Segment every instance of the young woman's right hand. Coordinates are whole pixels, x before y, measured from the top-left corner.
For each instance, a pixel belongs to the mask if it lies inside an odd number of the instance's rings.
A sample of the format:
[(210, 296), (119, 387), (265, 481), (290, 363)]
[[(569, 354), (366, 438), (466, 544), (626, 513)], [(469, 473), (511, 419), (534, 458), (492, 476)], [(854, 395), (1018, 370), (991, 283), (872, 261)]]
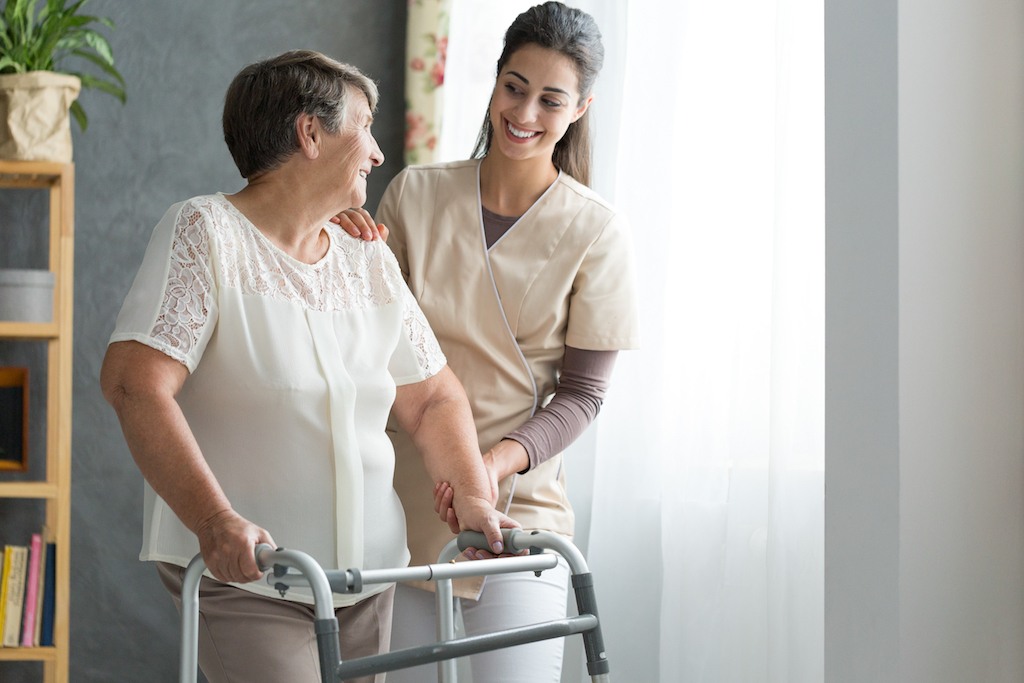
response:
[(350, 208), (333, 217), (331, 221), (339, 225), (352, 236), (368, 241), (379, 239), (386, 241), (389, 234), (388, 228), (382, 224), (376, 224), (370, 214), (364, 208)]

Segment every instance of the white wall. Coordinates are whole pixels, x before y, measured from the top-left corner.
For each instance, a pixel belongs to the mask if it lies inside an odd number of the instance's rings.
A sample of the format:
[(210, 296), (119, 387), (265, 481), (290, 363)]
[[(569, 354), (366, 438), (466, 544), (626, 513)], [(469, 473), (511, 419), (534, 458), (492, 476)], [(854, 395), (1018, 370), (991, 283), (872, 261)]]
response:
[(900, 663), (902, 680), (934, 683), (970, 681), (1017, 682), (1024, 680), (1024, 3), (1004, 0), (901, 0), (899, 4), (899, 197)]
[(830, 683), (893, 681), (940, 683), (1024, 681), (1024, 87), (1024, 5), (1018, 0), (826, 0), (826, 574), (825, 679)]

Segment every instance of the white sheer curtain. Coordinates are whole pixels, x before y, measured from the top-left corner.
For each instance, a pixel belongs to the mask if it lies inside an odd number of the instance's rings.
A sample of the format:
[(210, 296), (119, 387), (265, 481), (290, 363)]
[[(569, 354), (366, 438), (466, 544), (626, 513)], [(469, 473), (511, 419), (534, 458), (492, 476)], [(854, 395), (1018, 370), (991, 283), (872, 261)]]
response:
[[(584, 547), (596, 575), (609, 658), (619, 681), (812, 683), (823, 680), (824, 168), (823, 0), (584, 0), (569, 3), (591, 12), (602, 28), (608, 57), (595, 96), (596, 189), (630, 216), (642, 296), (643, 350), (620, 354), (611, 392), (598, 422), (569, 456), (570, 493), (579, 516), (577, 543)], [(441, 158), (467, 158), (487, 103), (503, 30), (529, 2), (453, 0)], [(569, 649), (563, 682), (588, 680), (577, 650)]]

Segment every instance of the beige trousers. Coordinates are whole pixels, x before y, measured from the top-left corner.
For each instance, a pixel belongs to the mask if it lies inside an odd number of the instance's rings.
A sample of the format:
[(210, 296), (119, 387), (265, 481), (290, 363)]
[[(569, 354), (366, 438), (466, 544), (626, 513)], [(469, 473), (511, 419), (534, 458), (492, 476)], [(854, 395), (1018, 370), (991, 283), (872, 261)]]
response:
[[(321, 679), (314, 626), (314, 613), (311, 605), (257, 595), (203, 576), (200, 583), (200, 626), (198, 656), (200, 668), (211, 683), (320, 683)], [(337, 609), (342, 657), (348, 659), (389, 651), (394, 591), (393, 585), (388, 590), (351, 606)], [(181, 611), (181, 590), (185, 569), (173, 564), (158, 562), (156, 567), (161, 580)], [(385, 683), (384, 673), (352, 680), (357, 683)]]

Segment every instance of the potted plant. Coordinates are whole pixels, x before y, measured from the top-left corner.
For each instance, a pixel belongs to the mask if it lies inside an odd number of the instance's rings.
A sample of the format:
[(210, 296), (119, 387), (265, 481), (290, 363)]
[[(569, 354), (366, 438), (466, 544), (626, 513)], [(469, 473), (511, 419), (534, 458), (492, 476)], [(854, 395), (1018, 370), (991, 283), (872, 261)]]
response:
[[(0, 23), (0, 159), (71, 161), (70, 111), (83, 131), (88, 125), (87, 116), (76, 99), (81, 88), (96, 88), (125, 102), (124, 81), (115, 67), (111, 48), (106, 38), (89, 25), (100, 24), (113, 29), (115, 25), (109, 19), (77, 13), (87, 0), (44, 0), (6, 0)], [(77, 57), (92, 63), (102, 72), (102, 76), (59, 68), (67, 57)]]

